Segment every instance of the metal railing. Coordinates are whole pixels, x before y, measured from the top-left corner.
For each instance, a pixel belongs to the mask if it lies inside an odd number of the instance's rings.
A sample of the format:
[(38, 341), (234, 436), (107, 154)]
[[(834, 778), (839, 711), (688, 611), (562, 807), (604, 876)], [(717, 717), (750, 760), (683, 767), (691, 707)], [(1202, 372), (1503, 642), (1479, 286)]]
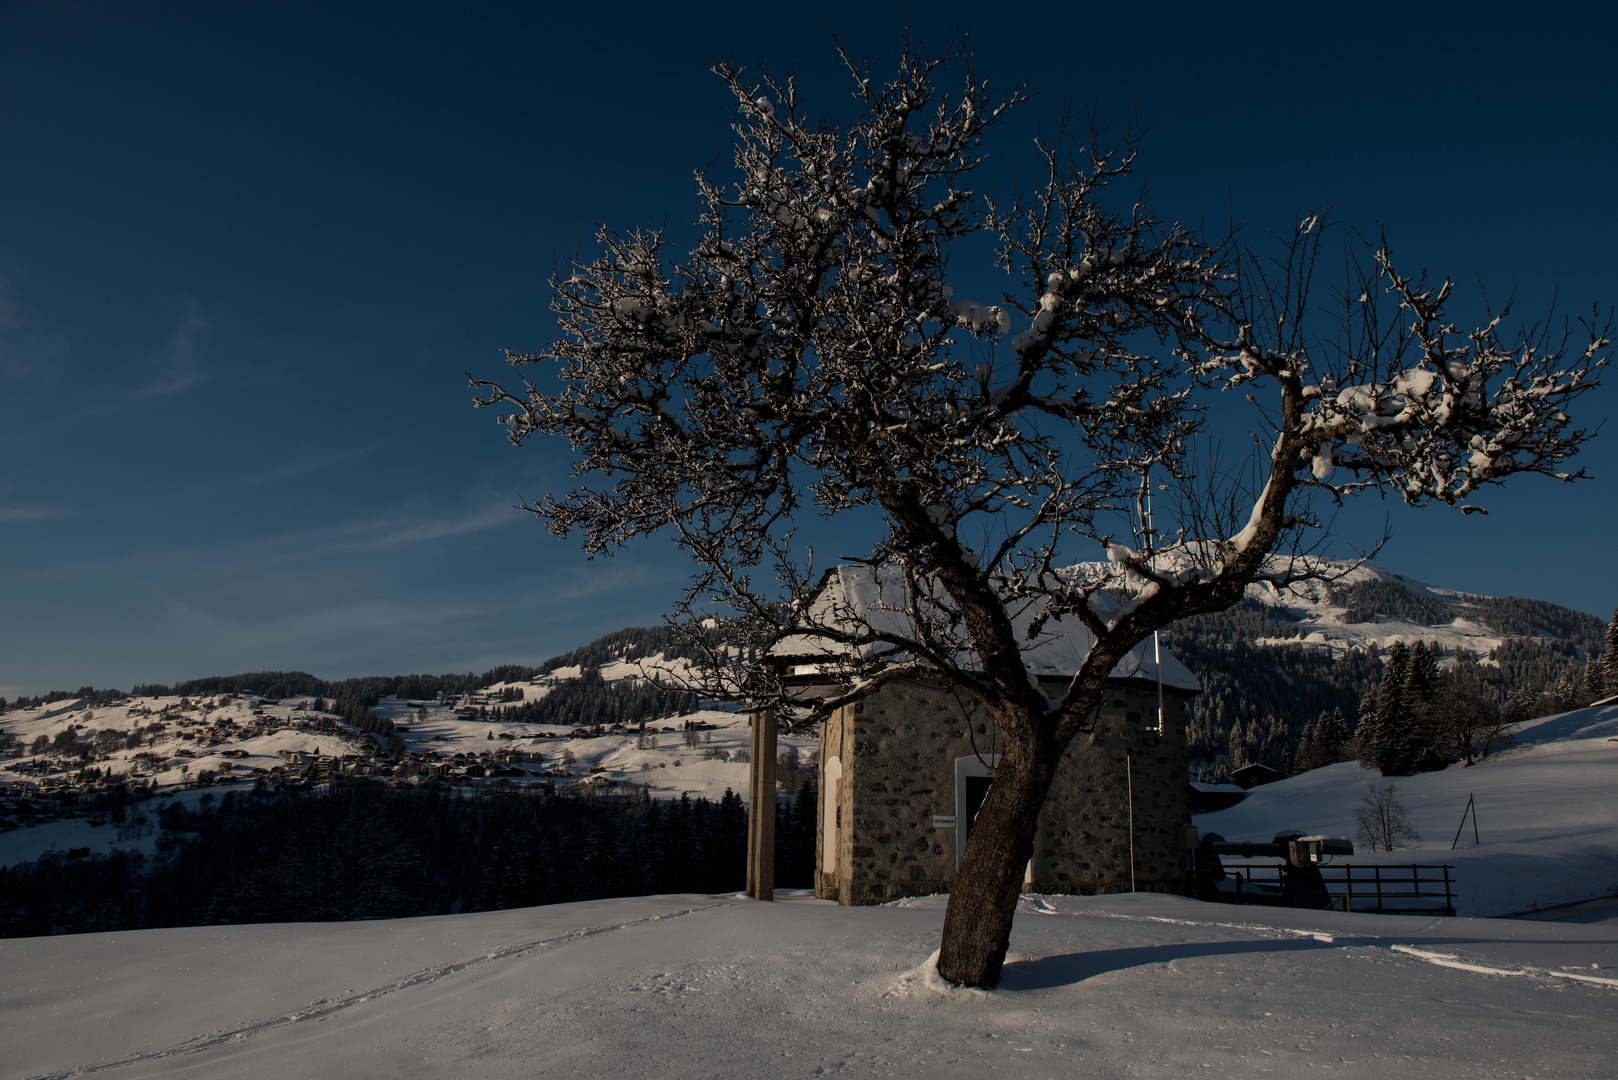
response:
[[(1455, 915), (1453, 866), (1445, 864), (1345, 864), (1318, 866), (1333, 910), (1393, 914), (1412, 913)], [(1234, 880), (1236, 902), (1262, 902), (1281, 895), (1284, 864), (1254, 864), (1244, 860), (1240, 862), (1223, 862), (1229, 880)]]

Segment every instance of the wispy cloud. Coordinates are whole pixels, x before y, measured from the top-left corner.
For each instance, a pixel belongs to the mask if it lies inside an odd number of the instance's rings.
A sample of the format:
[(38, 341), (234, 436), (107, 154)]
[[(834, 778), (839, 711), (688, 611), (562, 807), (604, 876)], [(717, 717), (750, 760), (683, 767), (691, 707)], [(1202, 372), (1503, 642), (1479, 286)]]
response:
[(218, 479), (176, 490), (175, 497), (190, 500), (200, 495), (225, 493), (322, 472), (328, 469), (371, 453), (377, 448), (378, 444), (373, 443), (339, 450), (323, 455), (296, 458), (250, 472)]
[[(272, 667), (301, 668), (327, 678), (408, 670), (454, 670), (511, 662), (530, 662), (580, 644), (564, 629), (585, 603), (615, 609), (612, 599), (645, 595), (649, 579), (643, 567), (616, 566), (590, 569), (559, 588), (475, 596), (417, 596), (407, 599), (376, 595), (296, 605), (294, 610), (243, 612), (237, 604), (206, 603), (165, 586), (149, 585), (159, 622), (169, 627), (173, 641), (192, 643), (192, 649), (163, 668), (128, 681), (165, 681), (236, 670)], [(560, 636), (539, 646), (532, 642), (533, 626), (556, 627)]]
[(156, 356), (159, 372), (155, 381), (134, 391), (132, 396), (139, 397), (168, 396), (185, 391), (200, 381), (199, 338), (210, 325), (195, 301), (188, 301), (186, 312), (168, 341)]
[(23, 522), (32, 521), (61, 516), (60, 511), (47, 508), (35, 507), (22, 507), (6, 508), (0, 507), (0, 523)]
[(402, 515), (374, 517), (328, 528), (268, 537), (237, 549), (246, 554), (254, 552), (277, 553), (272, 562), (294, 559), (314, 558), (351, 552), (391, 548), (484, 531), (522, 520), (523, 515), (510, 505), (487, 505), (481, 508), (457, 513)]
[(191, 575), (204, 573), (207, 568), (227, 568), (231, 577), (300, 565), (318, 566), (323, 560), (351, 553), (392, 549), (491, 530), (505, 524), (523, 522), (524, 514), (509, 505), (488, 505), (470, 512), (374, 517), (332, 527), (259, 536), (249, 540), (202, 547), (188, 545), (151, 550), (108, 558), (66, 562), (36, 570), (38, 576), (67, 580), (112, 573), (155, 572), (183, 565)]
[(509, 506), (495, 506), (467, 515), (455, 518), (405, 524), (391, 529), (387, 528), (367, 538), (348, 545), (351, 550), (379, 549), (483, 531), (520, 520), (520, 516)]

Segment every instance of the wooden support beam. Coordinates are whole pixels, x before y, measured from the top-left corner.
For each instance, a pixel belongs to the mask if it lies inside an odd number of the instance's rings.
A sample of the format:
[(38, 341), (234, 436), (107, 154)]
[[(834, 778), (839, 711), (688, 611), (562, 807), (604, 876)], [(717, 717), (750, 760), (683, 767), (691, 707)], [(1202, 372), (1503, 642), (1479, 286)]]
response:
[(748, 826), (747, 881), (746, 892), (757, 900), (773, 901), (774, 884), (773, 873), (775, 842), (777, 716), (773, 710), (754, 711), (751, 718), (750, 787)]

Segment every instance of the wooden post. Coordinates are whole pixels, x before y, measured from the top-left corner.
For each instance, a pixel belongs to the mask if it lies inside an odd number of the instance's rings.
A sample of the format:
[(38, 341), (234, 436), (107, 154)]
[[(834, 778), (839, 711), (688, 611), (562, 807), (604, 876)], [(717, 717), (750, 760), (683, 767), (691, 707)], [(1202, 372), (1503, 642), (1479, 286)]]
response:
[(751, 731), (750, 792), (748, 824), (747, 894), (758, 900), (773, 901), (773, 871), (775, 839), (777, 718), (772, 709), (752, 713)]

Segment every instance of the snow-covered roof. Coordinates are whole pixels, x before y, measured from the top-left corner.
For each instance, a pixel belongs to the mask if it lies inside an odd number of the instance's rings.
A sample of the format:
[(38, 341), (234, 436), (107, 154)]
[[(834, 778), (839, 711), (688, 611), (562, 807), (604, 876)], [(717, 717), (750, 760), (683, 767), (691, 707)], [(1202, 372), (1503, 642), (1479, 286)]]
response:
[[(917, 637), (903, 574), (895, 567), (876, 569), (858, 564), (838, 566), (827, 573), (811, 602), (806, 623), (811, 626), (861, 628), (913, 639)], [(1043, 601), (1033, 598), (1011, 614), (1027, 669), (1036, 677), (1069, 678), (1075, 675), (1096, 639), (1077, 617), (1063, 616), (1049, 620), (1034, 640), (1028, 642), (1026, 631), (1043, 608)], [(852, 647), (813, 633), (786, 636), (772, 648), (772, 655), (787, 660), (846, 655), (853, 647), (865, 658), (891, 646), (875, 643)], [(1152, 639), (1146, 639), (1124, 656), (1109, 674), (1112, 679), (1157, 682), (1160, 672)], [(1201, 689), (1193, 673), (1165, 649), (1160, 651), (1163, 687), (1193, 694)], [(920, 605), (922, 618), (938, 615), (952, 605), (940, 586), (935, 586), (932, 597)], [(969, 651), (957, 656), (957, 663), (968, 668), (977, 666)]]

